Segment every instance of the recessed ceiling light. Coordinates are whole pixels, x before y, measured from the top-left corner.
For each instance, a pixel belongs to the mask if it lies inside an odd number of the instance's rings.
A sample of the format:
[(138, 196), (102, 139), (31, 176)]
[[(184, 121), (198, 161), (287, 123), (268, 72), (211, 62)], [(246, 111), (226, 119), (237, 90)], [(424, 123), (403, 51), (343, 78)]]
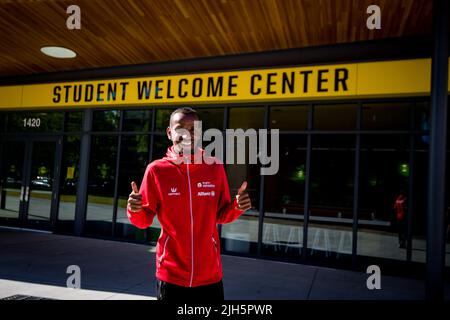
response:
[(63, 47), (53, 46), (45, 46), (47, 47), (43, 47), (40, 49), (42, 53), (51, 57), (58, 58), (74, 58), (76, 57), (76, 53), (72, 50)]

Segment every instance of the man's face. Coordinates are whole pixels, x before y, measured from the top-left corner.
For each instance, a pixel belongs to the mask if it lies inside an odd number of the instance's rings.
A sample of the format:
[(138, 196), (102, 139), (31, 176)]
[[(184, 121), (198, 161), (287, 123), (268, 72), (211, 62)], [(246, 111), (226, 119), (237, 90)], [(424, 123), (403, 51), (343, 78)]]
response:
[(199, 138), (194, 136), (194, 121), (199, 121), (198, 117), (194, 114), (184, 114), (180, 112), (175, 114), (172, 119), (166, 131), (169, 139), (173, 142), (174, 150), (179, 154), (183, 154), (192, 153), (193, 149), (197, 146)]

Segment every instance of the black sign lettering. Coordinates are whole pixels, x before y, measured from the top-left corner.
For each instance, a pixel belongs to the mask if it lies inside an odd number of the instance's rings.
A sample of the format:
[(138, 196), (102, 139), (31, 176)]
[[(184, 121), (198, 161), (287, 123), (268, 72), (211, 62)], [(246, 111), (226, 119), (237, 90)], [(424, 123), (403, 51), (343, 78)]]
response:
[(271, 88), (276, 85), (276, 81), (274, 81), (273, 82), (272, 77), (277, 75), (277, 73), (268, 73), (267, 76), (267, 88), (266, 93), (269, 94), (276, 94), (276, 91), (272, 90)]
[(110, 101), (112, 96), (112, 100), (115, 101), (116, 99), (117, 83), (113, 82), (115, 83), (109, 83), (108, 86), (107, 101)]
[(102, 96), (104, 92), (102, 88), (103, 88), (104, 84), (105, 83), (99, 83), (97, 86), (97, 101), (100, 102), (104, 101), (104, 100)]
[(85, 96), (85, 102), (89, 102), (92, 101), (93, 97), (93, 90), (94, 88), (92, 84), (88, 84), (86, 85)]
[(174, 97), (171, 92), (171, 79), (168, 79), (167, 84), (167, 98), (169, 99), (173, 99)]
[(184, 92), (183, 89), (183, 85), (187, 85), (188, 84), (188, 80), (184, 78), (182, 79), (180, 79), (179, 84), (178, 92), (178, 96), (181, 98), (185, 98), (187, 95), (187, 90), (184, 89)]
[(202, 94), (202, 90), (203, 80), (200, 78), (194, 78), (192, 86), (192, 96), (195, 97), (200, 97)]
[(208, 80), (207, 96), (210, 97), (210, 96), (214, 96), (214, 97), (218, 95), (221, 97), (222, 96), (223, 88), (223, 76), (219, 76), (216, 82), (213, 80), (215, 80), (214, 77), (209, 77)]
[(308, 92), (308, 76), (313, 72), (309, 70), (307, 71), (300, 71), (300, 75), (301, 73), (304, 77), (303, 86), (303, 92), (306, 93)]
[(237, 87), (237, 85), (234, 81), (239, 77), (236, 75), (234, 75), (229, 77), (228, 90), (228, 96), (237, 96), (237, 93), (232, 91), (233, 89)]
[(259, 74), (255, 74), (251, 76), (250, 89), (251, 94), (254, 95), (259, 95), (261, 93), (261, 89), (259, 88), (255, 89), (255, 80), (261, 81), (262, 80), (262, 76)]
[(323, 88), (322, 85), (324, 83), (328, 82), (328, 80), (329, 79), (325, 78), (325, 74), (329, 72), (328, 68), (323, 70), (318, 70), (318, 74), (317, 91), (320, 92), (327, 92), (328, 90), (327, 88)]
[(60, 86), (55, 86), (53, 90), (53, 96), (54, 94), (53, 101), (55, 103), (59, 103), (61, 98), (60, 94), (61, 88)]
[(285, 71), (283, 74), (282, 81), (282, 93), (285, 94), (286, 92), (286, 87), (288, 87), (291, 94), (295, 92), (294, 91), (295, 72), (291, 72), (290, 75), (290, 80), (288, 75)]
[(76, 102), (80, 102), (82, 98), (82, 85), (74, 85), (73, 101)]
[(71, 87), (71, 85), (66, 85), (64, 86), (65, 90), (65, 101), (67, 104), (69, 95), (69, 90)]
[(130, 82), (120, 82), (120, 85), (122, 85), (122, 101), (124, 101), (126, 96), (126, 88), (129, 83)]
[(141, 100), (142, 100), (144, 92), (145, 92), (145, 99), (148, 100), (150, 95), (152, 83), (152, 81), (138, 81), (138, 99)]
[(348, 78), (348, 69), (344, 68), (337, 68), (335, 71), (335, 86), (334, 91), (339, 91), (339, 83), (341, 83), (343, 90), (343, 91), (347, 91), (348, 89), (346, 80), (347, 82)]
[(163, 97), (159, 95), (160, 91), (162, 91), (163, 90), (160, 85), (162, 82), (163, 84), (163, 80), (157, 80), (155, 84), (155, 99), (160, 99)]

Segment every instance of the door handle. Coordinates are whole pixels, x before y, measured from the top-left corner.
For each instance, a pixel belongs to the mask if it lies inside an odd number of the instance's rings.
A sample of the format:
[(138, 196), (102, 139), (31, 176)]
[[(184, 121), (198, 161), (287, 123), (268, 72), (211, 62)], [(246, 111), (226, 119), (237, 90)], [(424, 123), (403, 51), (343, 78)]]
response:
[(25, 202), (28, 202), (29, 196), (29, 186), (26, 187), (25, 196)]
[(23, 201), (24, 192), (24, 188), (22, 185), (21, 190), (20, 197), (20, 201)]

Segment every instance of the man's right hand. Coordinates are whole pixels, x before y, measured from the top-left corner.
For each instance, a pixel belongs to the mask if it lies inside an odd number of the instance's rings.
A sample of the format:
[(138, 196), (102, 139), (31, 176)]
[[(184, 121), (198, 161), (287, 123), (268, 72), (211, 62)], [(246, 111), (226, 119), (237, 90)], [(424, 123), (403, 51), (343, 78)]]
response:
[(139, 194), (139, 191), (135, 182), (131, 182), (132, 191), (129, 196), (128, 201), (128, 207), (130, 211), (135, 212), (139, 212), (142, 208), (142, 195)]

